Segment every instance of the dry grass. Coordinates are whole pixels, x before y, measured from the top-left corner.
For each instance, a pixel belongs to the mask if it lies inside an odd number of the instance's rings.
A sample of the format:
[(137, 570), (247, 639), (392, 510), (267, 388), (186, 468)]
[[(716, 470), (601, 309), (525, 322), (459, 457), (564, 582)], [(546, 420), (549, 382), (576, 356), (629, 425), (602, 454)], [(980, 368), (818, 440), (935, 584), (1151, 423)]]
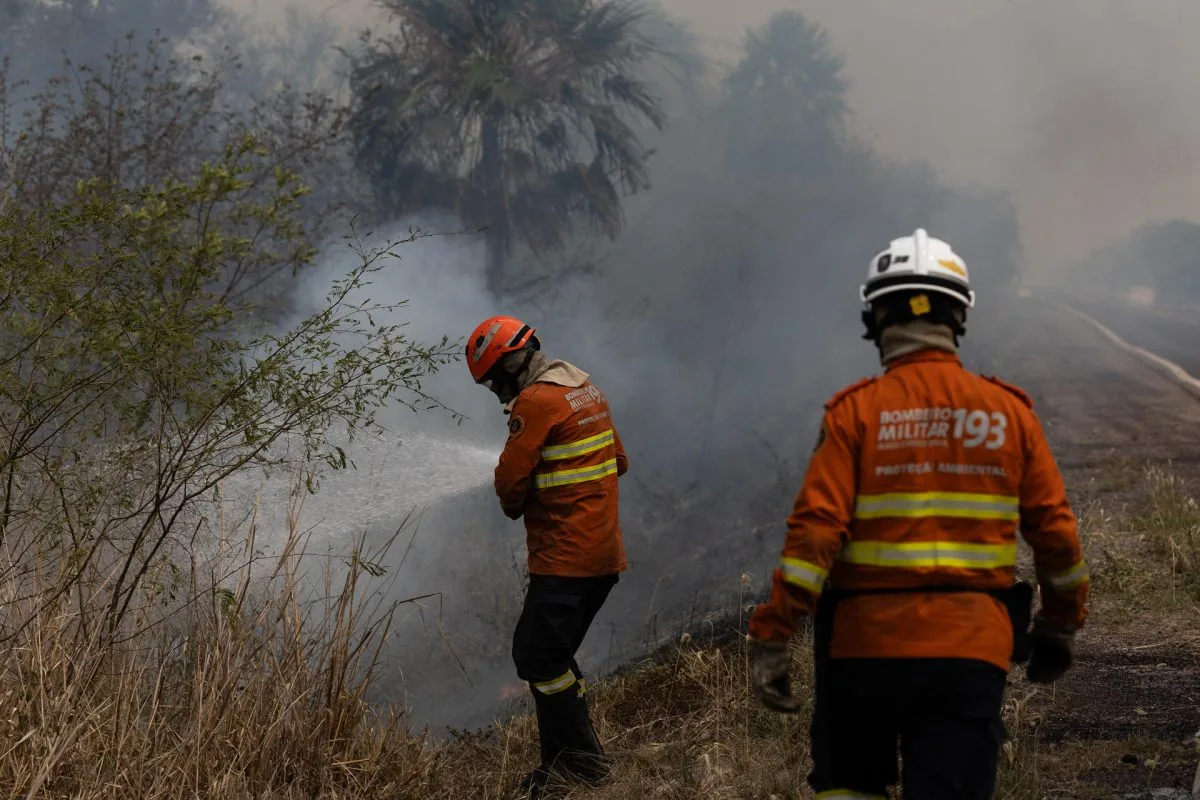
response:
[[(616, 762), (616, 780), (601, 789), (564, 789), (563, 798), (602, 800), (639, 797), (669, 800), (698, 798), (793, 797), (807, 770), (807, 711), (789, 718), (766, 711), (751, 698), (743, 644), (736, 639), (731, 645), (701, 650), (684, 643), (662, 661), (645, 663), (603, 683), (593, 694), (592, 707), (600, 737)], [(447, 779), (445, 785), (428, 788), (430, 798), (510, 798), (515, 784), (536, 759), (536, 729), (529, 717), (520, 717), (487, 731), (466, 735), (445, 747), (441, 753)], [(799, 676), (805, 676), (810, 647), (798, 639), (793, 651)], [(803, 695), (810, 689), (802, 684), (797, 687)]]
[[(1078, 668), (1060, 685), (1047, 688), (1027, 684), (1020, 667), (1012, 672), (1003, 716), (1011, 738), (1003, 749), (996, 797), (1005, 800), (1041, 800), (1045, 798), (1106, 798), (1164, 787), (1190, 788), (1197, 755), (1196, 743), (1167, 733), (1197, 715), (1193, 700), (1185, 706), (1197, 672), (1187, 669), (1189, 637), (1196, 628), (1196, 609), (1178, 589), (1192, 579), (1186, 558), (1200, 518), (1182, 477), (1136, 467), (1145, 479), (1123, 479), (1099, 488), (1098, 498), (1081, 509), (1081, 531), (1094, 574), (1092, 619), (1081, 641)], [(602, 682), (593, 693), (593, 714), (608, 748), (618, 759), (617, 781), (606, 789), (566, 791), (568, 800), (625, 800), (647, 798), (744, 798), (790, 800), (812, 797), (804, 781), (809, 768), (807, 716), (791, 719), (765, 712), (751, 699), (743, 649), (736, 636), (725, 646), (696, 649), (683, 644), (658, 664), (649, 663), (628, 674)], [(518, 717), (512, 722), (449, 744), (441, 753), (456, 778), (428, 796), (501, 798), (535, 757), (535, 731), (529, 717)], [(812, 688), (809, 642), (798, 636), (793, 648), (793, 676), (802, 697)], [(1120, 502), (1108, 511), (1109, 492), (1120, 492)], [(1183, 667), (1162, 670), (1164, 658)], [(1151, 630), (1151, 642), (1137, 637)]]
[[(246, 582), (240, 591), (209, 591), (186, 598), (168, 618), (146, 621), (117, 640), (103, 642), (80, 623), (90, 610), (98, 615), (109, 599), (101, 590), (83, 596), (88, 609), (71, 602), (48, 604), (30, 598), (32, 621), (21, 631), (11, 631), (0, 681), (0, 794), (13, 797), (139, 798), (218, 797), (392, 797), (421, 776), (426, 743), (409, 736), (398, 718), (373, 714), (361, 699), (374, 671), (373, 656), (387, 621), (357, 584), (364, 571), (354, 567), (323, 601), (304, 602), (293, 558), (285, 558), (271, 577)], [(19, 618), (17, 603), (5, 608), (8, 619)]]
[[(0, 795), (17, 797), (125, 798), (384, 798), (404, 800), (496, 800), (513, 797), (516, 784), (536, 760), (536, 727), (525, 713), (483, 729), (437, 742), (410, 731), (401, 715), (373, 710), (364, 699), (378, 674), (378, 649), (386, 634), (391, 609), (375, 607), (360, 582), (374, 560), (363, 553), (311, 602), (302, 600), (296, 541), (265, 577), (237, 582), (231, 591), (194, 590), (165, 619), (149, 620), (116, 643), (81, 637), (79, 600), (39, 606), (32, 625), (11, 636), (0, 680)], [(997, 797), (1009, 800), (1110, 797), (1116, 789), (1189, 785), (1197, 749), (1172, 731), (1172, 714), (1196, 715), (1195, 708), (1177, 709), (1169, 689), (1187, 675), (1188, 636), (1195, 637), (1195, 545), (1200, 515), (1183, 479), (1160, 470), (1147, 470), (1135, 514), (1106, 514), (1102, 498), (1080, 514), (1095, 578), (1093, 613), (1076, 671), (1062, 685), (1049, 689), (1027, 685), (1019, 669), (1013, 672), (1004, 714), (1011, 738), (1004, 748)], [(599, 733), (616, 762), (616, 781), (601, 789), (565, 789), (566, 800), (808, 799), (808, 711), (788, 718), (765, 711), (751, 697), (740, 620), (733, 620), (713, 643), (684, 640), (664, 654), (597, 684), (591, 700)], [(810, 642), (798, 635), (793, 646), (795, 691), (803, 698), (811, 694)], [(1181, 664), (1180, 671), (1162, 670), (1162, 694), (1147, 669)], [(1151, 637), (1139, 639), (1147, 613), (1156, 615)], [(20, 603), (10, 603), (5, 616), (21, 618)], [(84, 600), (102, 605), (106, 597), (99, 590)], [(1129, 684), (1108, 685), (1127, 668)]]
[(1119, 467), (1140, 477), (1139, 482), (1113, 481), (1114, 495), (1103, 492), (1080, 511), (1080, 528), (1092, 573), (1091, 617), (1079, 640), (1076, 667), (1061, 684), (1048, 690), (1025, 684), (1020, 670), (1014, 670), (1005, 717), (1013, 740), (1006, 744), (999, 796), (1019, 799), (1149, 797), (1152, 790), (1175, 789), (1181, 798), (1191, 786), (1200, 752), (1200, 714), (1192, 691), (1200, 677), (1200, 608), (1196, 603), (1200, 561), (1196, 561), (1200, 513), (1187, 477), (1160, 466), (1131, 465), (1123, 461)]
[(1149, 503), (1146, 511), (1136, 522), (1146, 534), (1152, 555), (1162, 564), (1169, 577), (1169, 589), (1172, 600), (1184, 604), (1193, 604), (1200, 599), (1200, 506), (1191, 494), (1184, 479), (1179, 475), (1154, 467), (1146, 470)]

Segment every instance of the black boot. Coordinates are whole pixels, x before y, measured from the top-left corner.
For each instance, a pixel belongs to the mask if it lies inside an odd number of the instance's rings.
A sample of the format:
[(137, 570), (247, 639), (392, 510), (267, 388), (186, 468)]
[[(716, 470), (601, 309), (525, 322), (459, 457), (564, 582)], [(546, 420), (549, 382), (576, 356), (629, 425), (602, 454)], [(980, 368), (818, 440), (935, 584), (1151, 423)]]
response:
[(519, 784), (517, 798), (519, 800), (549, 800), (550, 794), (547, 790), (550, 774), (546, 767), (540, 765), (526, 775)]
[(593, 786), (601, 785), (610, 777), (611, 767), (592, 724), (584, 698), (577, 685), (566, 691), (550, 695), (534, 692), (540, 738), (542, 762), (539, 769), (548, 768), (568, 780)]

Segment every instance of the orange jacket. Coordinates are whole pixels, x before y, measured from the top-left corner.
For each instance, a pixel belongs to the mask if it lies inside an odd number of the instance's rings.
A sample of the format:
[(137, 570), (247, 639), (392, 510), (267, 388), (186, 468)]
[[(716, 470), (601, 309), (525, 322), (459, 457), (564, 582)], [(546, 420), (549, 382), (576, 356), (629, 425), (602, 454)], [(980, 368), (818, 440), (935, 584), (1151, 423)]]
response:
[[(812, 613), (826, 580), (836, 588), (855, 589), (957, 585), (975, 588), (1002, 588), (1014, 582), (1017, 527), (1033, 550), (1042, 596), (1042, 613), (1049, 621), (1079, 627), (1085, 622), (1088, 574), (1064, 484), (1028, 396), (1015, 387), (967, 372), (956, 355), (927, 349), (894, 362), (880, 378), (863, 381), (836, 395), (827, 405), (820, 437), (790, 519), (780, 566), (774, 571), (770, 600), (756, 609), (748, 625), (751, 637), (776, 641), (789, 639), (799, 616)], [(832, 658), (921, 657), (979, 659), (1008, 670), (1012, 644), (1011, 627), (1003, 605), (987, 593), (915, 593), (852, 596), (837, 605), (830, 648)]]
[(528, 569), (531, 574), (571, 577), (594, 577), (618, 573), (627, 567), (618, 514), (618, 477), (627, 471), (628, 462), (603, 393), (588, 381), (586, 374), (556, 361), (536, 382), (523, 389), (511, 405), (510, 434), (495, 471), (495, 489), (504, 513), (514, 520), (524, 516), (527, 533)]

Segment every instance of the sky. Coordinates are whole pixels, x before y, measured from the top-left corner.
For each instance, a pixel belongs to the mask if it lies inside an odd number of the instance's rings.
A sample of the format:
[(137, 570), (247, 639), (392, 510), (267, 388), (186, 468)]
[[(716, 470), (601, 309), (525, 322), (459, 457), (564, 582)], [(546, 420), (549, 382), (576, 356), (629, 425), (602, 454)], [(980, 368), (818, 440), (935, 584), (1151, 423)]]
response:
[[(957, 183), (981, 183), (1009, 189), (1018, 208), (1030, 269), (1049, 268), (1115, 238), (1143, 221), (1200, 217), (1200, 102), (1200, 4), (1189, 0), (907, 0), (663, 0), (664, 7), (690, 25), (717, 58), (734, 59), (746, 28), (760, 24), (783, 7), (800, 10), (829, 29), (836, 48), (846, 56), (855, 131), (886, 153), (927, 160), (944, 178)], [(292, 0), (350, 27), (360, 27), (370, 20), (371, 3), (360, 0)], [(228, 0), (267, 19), (285, 4), (248, 0)]]

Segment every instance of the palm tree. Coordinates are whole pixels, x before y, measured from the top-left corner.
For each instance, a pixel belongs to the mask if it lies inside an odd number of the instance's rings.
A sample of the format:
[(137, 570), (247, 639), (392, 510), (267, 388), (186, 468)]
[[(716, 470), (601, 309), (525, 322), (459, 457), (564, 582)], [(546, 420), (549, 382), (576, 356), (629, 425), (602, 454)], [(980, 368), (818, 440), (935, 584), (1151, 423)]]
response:
[(808, 173), (824, 164), (845, 139), (846, 81), (842, 74), (844, 59), (832, 50), (829, 33), (797, 11), (780, 11), (759, 29), (747, 31), (744, 56), (726, 80), (728, 109), (732, 126), (731, 157), (742, 168)]
[(656, 52), (652, 43), (638, 33), (646, 11), (633, 0), (381, 0), (399, 22), (399, 31), (380, 40), (365, 35), (362, 48), (353, 58), (351, 81), (362, 106), (353, 123), (358, 166), (369, 178), (384, 211), (404, 213), (433, 207), (452, 210), (467, 225), (486, 230), (488, 282), (495, 291), (506, 287), (505, 262), (519, 240), (538, 256), (561, 248), (574, 221), (585, 221), (597, 232), (614, 238), (623, 224), (621, 195), (649, 188), (646, 161), (649, 155), (629, 122), (631, 116), (662, 130), (666, 119), (655, 94), (635, 70)]

